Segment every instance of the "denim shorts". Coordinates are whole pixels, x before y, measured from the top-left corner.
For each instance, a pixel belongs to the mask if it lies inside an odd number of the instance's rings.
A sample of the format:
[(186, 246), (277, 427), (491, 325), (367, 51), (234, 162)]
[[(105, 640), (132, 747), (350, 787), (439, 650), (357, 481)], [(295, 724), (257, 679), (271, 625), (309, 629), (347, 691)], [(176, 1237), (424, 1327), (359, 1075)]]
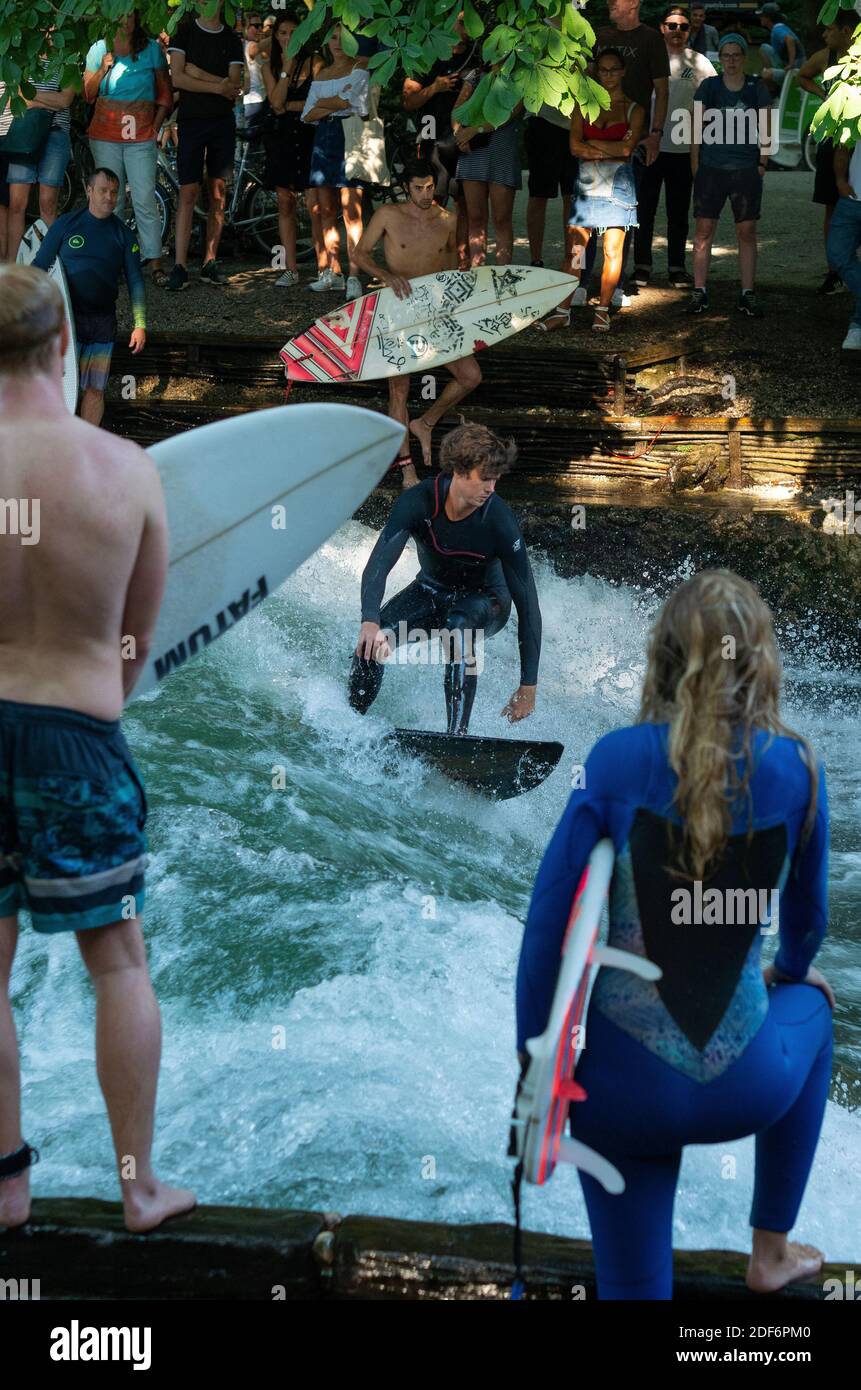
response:
[(71, 158), (71, 143), (69, 134), (66, 130), (52, 129), (43, 148), (38, 162), (20, 162), (20, 157), (15, 156), (10, 164), (7, 179), (9, 184), (38, 184), (46, 186), (58, 187), (62, 186), (66, 170)]

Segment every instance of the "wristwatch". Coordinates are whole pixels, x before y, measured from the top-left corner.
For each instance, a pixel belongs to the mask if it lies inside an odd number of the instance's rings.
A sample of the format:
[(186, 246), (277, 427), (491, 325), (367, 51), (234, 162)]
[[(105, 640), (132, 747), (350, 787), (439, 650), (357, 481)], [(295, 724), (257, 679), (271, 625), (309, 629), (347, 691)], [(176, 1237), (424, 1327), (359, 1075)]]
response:
[(664, 134), (664, 127), (655, 127), (651, 129), (650, 134)]

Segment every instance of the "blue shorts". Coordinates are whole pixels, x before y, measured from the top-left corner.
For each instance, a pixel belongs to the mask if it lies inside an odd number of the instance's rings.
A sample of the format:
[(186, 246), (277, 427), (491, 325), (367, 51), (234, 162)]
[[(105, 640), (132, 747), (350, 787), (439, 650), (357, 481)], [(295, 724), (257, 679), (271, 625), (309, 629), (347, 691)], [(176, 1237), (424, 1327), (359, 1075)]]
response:
[(67, 167), (71, 158), (71, 143), (68, 131), (52, 128), (38, 162), (24, 162), (18, 157), (13, 157), (6, 177), (9, 184), (37, 184), (55, 187), (62, 187)]
[(140, 915), (144, 907), (145, 825), (147, 810), (144, 790), (118, 721), (108, 722), (69, 709), (0, 700), (0, 918), (15, 915), (20, 909), (29, 909), (35, 930), (46, 933), (99, 927)]

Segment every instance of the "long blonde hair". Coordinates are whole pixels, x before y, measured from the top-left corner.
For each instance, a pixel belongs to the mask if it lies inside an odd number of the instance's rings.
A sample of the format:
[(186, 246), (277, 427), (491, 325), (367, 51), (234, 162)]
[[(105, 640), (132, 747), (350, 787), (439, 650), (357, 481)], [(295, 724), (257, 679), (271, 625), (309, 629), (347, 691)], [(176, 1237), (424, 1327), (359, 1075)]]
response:
[[(705, 570), (679, 586), (665, 602), (651, 630), (646, 673), (641, 699), (640, 722), (669, 723), (669, 762), (679, 780), (674, 800), (684, 827), (678, 870), (685, 876), (702, 881), (719, 862), (732, 829), (732, 808), (744, 796), (748, 802), (748, 836), (752, 835), (752, 804), (749, 787), (752, 767), (752, 741), (755, 727), (796, 740), (811, 777), (811, 797), (801, 839), (806, 839), (815, 820), (818, 780), (817, 759), (808, 741), (784, 726), (779, 713), (781, 669), (770, 610), (753, 585), (729, 570)], [(743, 774), (739, 776), (736, 759), (743, 754)]]

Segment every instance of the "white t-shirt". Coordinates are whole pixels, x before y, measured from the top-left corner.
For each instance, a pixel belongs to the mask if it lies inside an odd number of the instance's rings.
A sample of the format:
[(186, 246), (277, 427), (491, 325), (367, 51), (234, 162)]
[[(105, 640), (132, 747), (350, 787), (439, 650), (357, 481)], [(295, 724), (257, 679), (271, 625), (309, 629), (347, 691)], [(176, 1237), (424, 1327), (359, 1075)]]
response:
[(367, 70), (362, 68), (354, 68), (351, 72), (340, 77), (323, 81), (316, 80), (312, 82), (306, 102), (301, 115), (302, 120), (322, 98), (338, 97), (350, 102), (350, 109), (331, 113), (337, 117), (345, 117), (352, 114), (365, 119), (369, 113), (369, 75)]
[(682, 122), (679, 118), (673, 119), (675, 112), (683, 111), (693, 115), (694, 95), (700, 83), (706, 78), (716, 75), (716, 70), (707, 57), (689, 48), (685, 48), (682, 52), (669, 52), (670, 69), (668, 106), (660, 148), (660, 152), (690, 154), (690, 142), (679, 142), (678, 135), (691, 125), (689, 121)]

